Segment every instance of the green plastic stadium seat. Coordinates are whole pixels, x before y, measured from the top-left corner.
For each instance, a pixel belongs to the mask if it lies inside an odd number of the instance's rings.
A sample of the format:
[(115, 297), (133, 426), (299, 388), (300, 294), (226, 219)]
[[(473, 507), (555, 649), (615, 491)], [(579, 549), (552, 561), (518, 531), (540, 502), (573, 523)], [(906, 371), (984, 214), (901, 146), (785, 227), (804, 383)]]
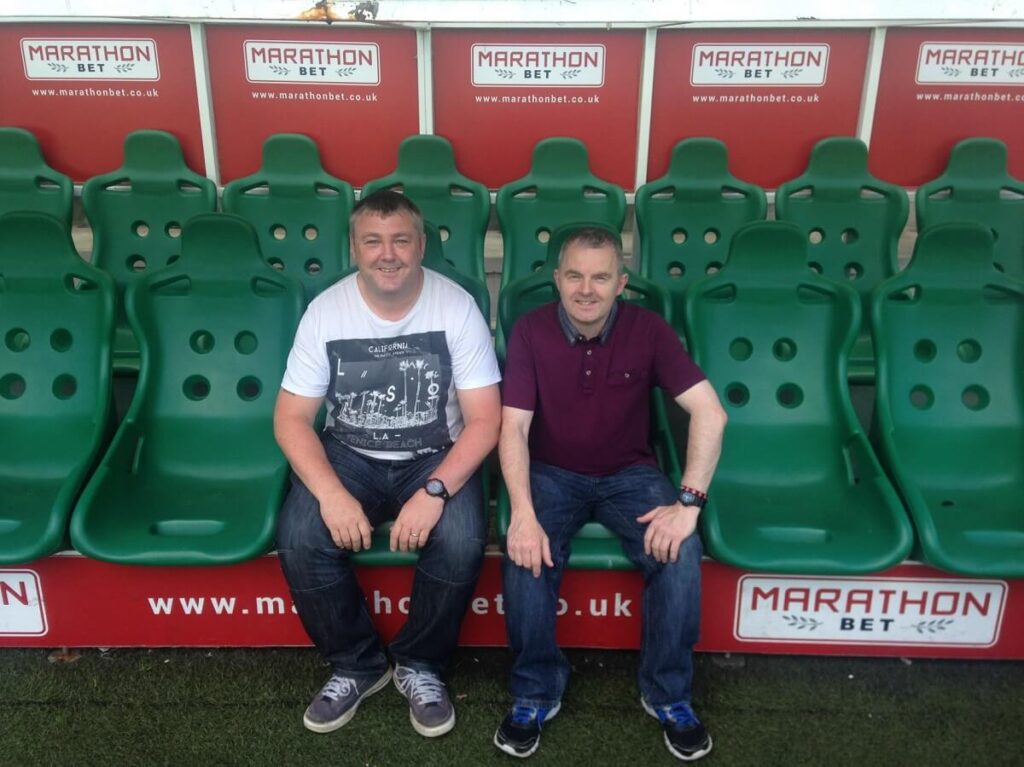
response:
[[(601, 226), (596, 223), (576, 223), (562, 226), (554, 231), (548, 244), (547, 259), (540, 269), (515, 281), (503, 289), (499, 297), (499, 329), (508, 329), (500, 335), (504, 339), (519, 317), (535, 308), (559, 299), (553, 275), (562, 243), (571, 233), (581, 226)], [(620, 570), (633, 568), (617, 537), (598, 522), (588, 522), (573, 538), (568, 567), (577, 569)], [(651, 399), (651, 442), (661, 469), (678, 485), (681, 481), (682, 473), (678, 455), (660, 391), (653, 391)], [(622, 299), (645, 307), (665, 316), (671, 312), (667, 298), (658, 285), (632, 273)], [(511, 511), (507, 488), (501, 483), (498, 490), (498, 534), (503, 543), (510, 523)], [(618, 237), (618, 231), (605, 226), (610, 231)], [(504, 347), (499, 358), (504, 364)]]
[(776, 219), (791, 222), (802, 229), (809, 241), (808, 256), (813, 270), (833, 280), (848, 282), (859, 294), (862, 304), (862, 324), (851, 353), (848, 371), (851, 382), (870, 383), (874, 378), (874, 357), (869, 326), (871, 289), (898, 271), (898, 243), (908, 217), (909, 205), (907, 194), (902, 187), (886, 183), (872, 176), (867, 169), (867, 146), (857, 138), (836, 137), (819, 141), (812, 151), (808, 167), (803, 175), (780, 186), (776, 194)]
[(497, 194), (496, 206), (503, 239), (503, 256), (502, 287), (542, 266), (546, 258), (548, 240), (553, 231), (564, 224), (581, 221), (599, 222), (617, 233), (622, 229), (626, 208), (624, 191), (617, 186), (599, 179), (590, 172), (586, 147), (580, 140), (569, 138), (549, 138), (541, 141), (535, 146), (531, 170), (528, 175), (501, 187)]
[(126, 296), (127, 317), (140, 340), (141, 364), (137, 391), (125, 418), (72, 515), (71, 534), (75, 548), (90, 557), (120, 563), (164, 565), (198, 565), (236, 562), (264, 553), (271, 542), (288, 468), (272, 434), (272, 411), (287, 356), (303, 306), (299, 284), (262, 261), (255, 232), (245, 220), (225, 213), (195, 216), (184, 226), (181, 258), (169, 267), (148, 274), (129, 287)]
[(686, 329), (692, 355), (716, 388), (731, 420), (707, 506), (701, 516), (707, 550), (718, 560), (737, 567), (791, 573), (850, 574), (875, 572), (899, 563), (912, 549), (912, 528), (896, 494), (880, 466), (854, 414), (847, 386), (847, 356), (860, 326), (860, 302), (853, 288), (815, 274), (807, 264), (807, 237), (800, 228), (785, 222), (763, 222), (748, 225), (735, 234), (725, 268), (690, 287), (687, 298)]
[(322, 167), (316, 143), (307, 136), (295, 134), (275, 134), (266, 139), (263, 149), (263, 167), (255, 174), (230, 182), (223, 191), (223, 210), (246, 218), (257, 231), (263, 255), (269, 264), (300, 282), (307, 302), (340, 278), (349, 265), (349, 219), (354, 203), (351, 185), (326, 173)]
[(677, 331), (682, 338), (685, 290), (698, 279), (722, 268), (733, 233), (745, 224), (765, 218), (767, 206), (764, 190), (734, 177), (728, 172), (726, 146), (719, 140), (695, 137), (678, 143), (673, 150), (667, 175), (641, 186), (636, 193), (636, 222), (639, 239), (639, 272), (657, 284), (670, 296)]
[[(490, 318), (490, 296), (486, 285), (483, 281), (456, 270), (445, 258), (441, 240), (436, 226), (428, 221), (425, 222), (426, 244), (423, 266), (439, 273), (458, 283), (474, 298), (484, 317)], [(372, 566), (393, 566), (413, 564), (418, 560), (418, 553), (390, 552), (389, 547), (391, 524), (389, 523), (374, 531), (371, 549), (354, 555), (354, 559), (358, 564)], [(485, 464), (482, 476), (484, 499), (489, 498), (488, 468)]]
[(180, 255), (182, 226), (194, 215), (213, 212), (216, 207), (216, 188), (212, 181), (191, 171), (186, 165), (180, 144), (174, 136), (162, 131), (144, 130), (130, 133), (125, 137), (123, 165), (115, 171), (91, 178), (84, 184), (82, 196), (84, 208), (93, 230), (93, 248), (92, 263), (112, 275), (118, 290), (118, 319), (114, 348), (114, 367), (119, 372), (138, 370), (138, 343), (127, 323), (123, 306), (124, 290), (148, 273), (172, 263)]
[(919, 235), (912, 260), (904, 272), (880, 285), (873, 296), (872, 321), (878, 355), (876, 434), (886, 464), (912, 515), (924, 559), (939, 568), (972, 576), (1024, 578), (1024, 283), (1007, 277), (993, 267), (994, 242), (989, 228), (975, 224), (948, 224), (929, 228)]
[(415, 135), (405, 139), (399, 147), (397, 169), (388, 176), (368, 182), (362, 190), (363, 197), (383, 189), (394, 189), (402, 192), (415, 202), (427, 220), (433, 222), (440, 231), (445, 259), (455, 269), (480, 281), (485, 281), (484, 245), (490, 214), (490, 196), (485, 186), (462, 175), (456, 168), (452, 146), (447, 139), (432, 135)]
[(49, 214), (57, 218), (70, 229), (72, 220), (73, 185), (68, 177), (56, 171), (46, 163), (36, 138), (31, 132), (17, 128), (5, 127), (0, 129), (0, 215), (14, 211), (35, 211)]
[(919, 187), (915, 200), (918, 232), (936, 225), (955, 222), (976, 222), (991, 230), (995, 238), (994, 267), (1018, 279), (1024, 279), (1024, 182), (1009, 175), (1007, 168), (1007, 147), (1002, 141), (986, 138), (975, 138), (961, 141), (952, 148), (945, 174)]
[(0, 218), (0, 371), (0, 565), (27, 562), (49, 554), (61, 546), (73, 504), (97, 458), (107, 429), (110, 409), (110, 359), (115, 310), (115, 288), (109, 276), (80, 259), (63, 222), (45, 213), (15, 212)]

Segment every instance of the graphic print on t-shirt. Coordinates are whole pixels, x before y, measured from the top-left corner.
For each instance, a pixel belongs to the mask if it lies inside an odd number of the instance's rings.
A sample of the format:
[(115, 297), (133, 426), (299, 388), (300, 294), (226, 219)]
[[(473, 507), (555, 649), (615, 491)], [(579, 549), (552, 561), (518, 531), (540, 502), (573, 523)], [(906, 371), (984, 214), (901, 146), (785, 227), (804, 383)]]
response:
[(446, 415), (449, 387), (452, 380), (451, 360), (443, 330), (384, 339), (356, 339), (331, 341), (326, 344), (331, 368), (331, 380), (328, 392), (331, 408), (331, 429), (340, 441), (356, 449), (379, 451), (408, 451), (421, 454), (437, 452), (452, 445)]

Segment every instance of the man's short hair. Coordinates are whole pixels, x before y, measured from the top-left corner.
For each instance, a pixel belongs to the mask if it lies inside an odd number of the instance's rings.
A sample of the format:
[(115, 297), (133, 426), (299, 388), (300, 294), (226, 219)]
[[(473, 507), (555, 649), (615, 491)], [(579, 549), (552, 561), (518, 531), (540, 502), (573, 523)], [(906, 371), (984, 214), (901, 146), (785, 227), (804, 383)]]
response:
[(354, 207), (350, 216), (349, 222), (350, 232), (354, 227), (355, 221), (361, 214), (369, 214), (384, 217), (404, 212), (410, 215), (414, 219), (420, 236), (424, 235), (423, 214), (413, 201), (403, 194), (390, 190), (381, 190), (362, 198)]
[(608, 230), (600, 227), (581, 227), (570, 234), (563, 242), (560, 249), (558, 259), (558, 266), (561, 267), (564, 255), (571, 245), (580, 245), (586, 248), (595, 249), (610, 247), (614, 248), (619, 274), (625, 273), (624, 255), (620, 239), (614, 234)]

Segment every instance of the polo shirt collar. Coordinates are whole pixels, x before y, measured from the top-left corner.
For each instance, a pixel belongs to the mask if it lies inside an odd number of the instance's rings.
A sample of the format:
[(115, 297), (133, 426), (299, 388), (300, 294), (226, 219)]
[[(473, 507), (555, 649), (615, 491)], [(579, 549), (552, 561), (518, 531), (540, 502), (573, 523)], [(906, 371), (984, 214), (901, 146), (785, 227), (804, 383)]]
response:
[(570, 346), (575, 346), (580, 343), (593, 342), (604, 345), (611, 333), (617, 317), (619, 303), (617, 299), (613, 304), (602, 330), (596, 338), (587, 339), (574, 326), (560, 301), (557, 308), (558, 317), (561, 328)]

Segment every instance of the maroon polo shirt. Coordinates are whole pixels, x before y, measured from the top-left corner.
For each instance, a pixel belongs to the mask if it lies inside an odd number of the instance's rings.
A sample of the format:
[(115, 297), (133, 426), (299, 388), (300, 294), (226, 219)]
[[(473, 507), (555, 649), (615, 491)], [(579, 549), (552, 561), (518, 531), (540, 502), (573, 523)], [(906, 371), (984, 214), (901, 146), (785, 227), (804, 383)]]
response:
[(657, 313), (620, 301), (600, 337), (586, 340), (560, 317), (558, 301), (523, 315), (514, 325), (508, 345), (503, 387), (503, 405), (534, 412), (529, 439), (531, 459), (586, 475), (607, 475), (637, 464), (657, 465), (649, 440), (650, 399), (652, 387), (659, 386), (674, 398), (706, 378), (690, 358), (672, 329)]

